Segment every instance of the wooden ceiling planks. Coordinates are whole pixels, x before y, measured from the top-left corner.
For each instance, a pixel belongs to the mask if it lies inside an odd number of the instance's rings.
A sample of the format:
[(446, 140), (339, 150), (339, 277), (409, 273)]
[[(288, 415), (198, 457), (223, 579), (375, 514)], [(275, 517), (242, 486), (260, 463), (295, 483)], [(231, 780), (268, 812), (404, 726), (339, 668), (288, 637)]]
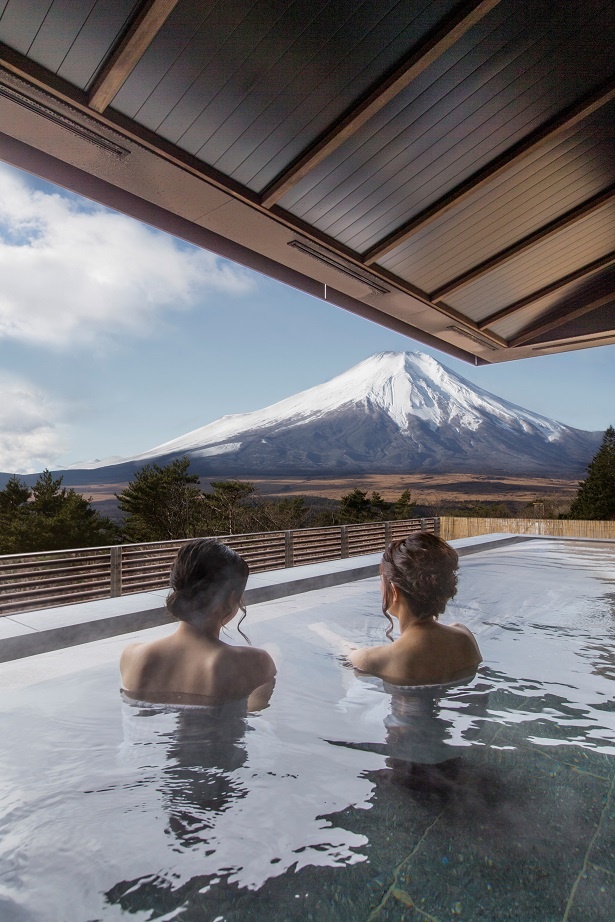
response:
[[(571, 320), (597, 311), (609, 301), (609, 290), (597, 297), (588, 292), (585, 302), (577, 304), (566, 312), (565, 308), (551, 309), (548, 295), (565, 289), (575, 282), (596, 275), (613, 264), (614, 255), (612, 230), (604, 223), (587, 237), (585, 219), (599, 212), (615, 198), (613, 163), (609, 155), (612, 131), (604, 111), (601, 124), (591, 118), (615, 100), (615, 76), (609, 76), (601, 83), (588, 89), (597, 66), (593, 44), (587, 37), (592, 30), (601, 28), (587, 19), (587, 9), (580, 0), (562, 7), (553, 0), (540, 0), (533, 12), (537, 21), (536, 34), (532, 34), (533, 20), (529, 17), (525, 46), (532, 47), (532, 76), (524, 80), (523, 53), (516, 64), (518, 84), (511, 84), (502, 98), (502, 112), (507, 112), (516, 85), (520, 107), (531, 103), (531, 92), (546, 94), (557, 84), (553, 77), (560, 65), (556, 38), (548, 38), (549, 10), (553, 9), (553, 20), (564, 22), (570, 73), (578, 69), (580, 90), (570, 102), (570, 88), (575, 86), (574, 78), (567, 75), (568, 97), (561, 95), (559, 109), (554, 105), (555, 93), (546, 106), (542, 98), (536, 95), (537, 112), (543, 111), (549, 115), (524, 136), (517, 135), (513, 143), (493, 156), (472, 173), (444, 194), (434, 195), (427, 205), (405, 220), (391, 233), (385, 226), (385, 217), (376, 220), (364, 205), (356, 206), (347, 219), (342, 216), (345, 207), (335, 182), (336, 171), (353, 180), (354, 159), (346, 153), (348, 139), (362, 137), (367, 122), (375, 124), (393, 100), (403, 97), (416, 84), (419, 94), (428, 90), (430, 74), (438, 72), (440, 81), (446, 81), (446, 67), (441, 73), (436, 69), (452, 50), (463, 45), (467, 68), (469, 60), (468, 54), (474, 55), (476, 68), (487, 59), (483, 56), (493, 53), (488, 40), (489, 30), (477, 33), (480, 37), (473, 43), (463, 44), (483, 20), (496, 23), (500, 42), (506, 40), (506, 30), (520, 8), (508, 0), (466, 0), (453, 8), (443, 3), (439, 22), (419, 35), (418, 40), (409, 43), (405, 53), (374, 82), (358, 91), (353, 103), (344, 109), (297, 155), (296, 137), (284, 136), (284, 127), (289, 129), (293, 121), (285, 115), (275, 116), (276, 95), (273, 83), (262, 98), (262, 124), (259, 135), (243, 129), (241, 119), (250, 119), (249, 100), (256, 100), (259, 94), (258, 75), (253, 69), (256, 58), (246, 58), (243, 65), (239, 47), (232, 83), (216, 85), (216, 71), (210, 69), (210, 76), (214, 81), (209, 94), (216, 103), (211, 109), (211, 125), (202, 113), (190, 129), (194, 137), (188, 146), (194, 149), (192, 155), (154, 128), (139, 124), (137, 111), (132, 118), (111, 107), (136, 81), (140, 63), (148, 56), (151, 86), (147, 92), (155, 103), (157, 89), (155, 69), (156, 59), (148, 49), (153, 48), (157, 38), (164, 35), (168, 49), (172, 52), (172, 29), (176, 29), (179, 21), (172, 13), (194, 5), (192, 0), (148, 0), (132, 9), (131, 18), (121, 29), (113, 34), (112, 24), (125, 22), (128, 0), (107, 0), (107, 27), (110, 40), (93, 82), (73, 85), (64, 77), (59, 65), (52, 74), (47, 68), (75, 43), (77, 20), (72, 15), (71, 34), (62, 32), (61, 4), (53, 0), (34, 33), (24, 14), (20, 19), (10, 3), (0, 11), (0, 37), (11, 46), (11, 36), (23, 35), (11, 47), (5, 48), (5, 67), (62, 102), (71, 102), (78, 111), (89, 114), (103, 126), (110, 127), (129, 138), (143, 141), (153, 153), (188, 169), (274, 222), (318, 242), (332, 253), (360, 267), (369, 267), (374, 277), (383, 280), (424, 305), (428, 317), (430, 310), (454, 321), (467, 331), (480, 348), (482, 335), (500, 352), (489, 360), (529, 353), (522, 348), (537, 336), (559, 329)], [(551, 197), (534, 210), (530, 221), (524, 213), (523, 202), (528, 204), (531, 184), (528, 179), (521, 195), (520, 208), (515, 202), (514, 219), (506, 234), (500, 233), (499, 247), (492, 245), (492, 252), (475, 246), (460, 257), (464, 235), (462, 223), (451, 223), (442, 237), (421, 233), (427, 228), (437, 224), (448, 214), (461, 216), (468, 203), (477, 200), (475, 194), (484, 189), (491, 190), (475, 217), (475, 235), (483, 227), (487, 243), (489, 222), (493, 220), (502, 198), (494, 179), (512, 176), (521, 164), (563, 136), (570, 138), (569, 151), (556, 152), (563, 165), (550, 167)], [(272, 135), (267, 141), (274, 156), (270, 157), (270, 164), (288, 160), (261, 193), (253, 180), (248, 185), (237, 180), (234, 164), (252, 155), (250, 145), (256, 150), (264, 141), (269, 109), (271, 113)], [(565, 271), (541, 286), (538, 255), (546, 242), (558, 240), (557, 235), (565, 231), (578, 231), (575, 258), (567, 256), (572, 243), (562, 244), (560, 263), (572, 271)], [(450, 161), (457, 135), (472, 130), (486, 151), (491, 140), (489, 122), (485, 120), (484, 137), (480, 137), (481, 125), (478, 108), (470, 124), (461, 119), (453, 132), (442, 133), (433, 152), (434, 159), (446, 152)], [(262, 4), (257, 0), (259, 14), (271, 17), (262, 24), (270, 45), (280, 22), (290, 23), (298, 0), (288, 0), (283, 4)], [(292, 204), (294, 196), (287, 193), (303, 189), (307, 176), (322, 174), (323, 166), (329, 170), (328, 189), (313, 195), (314, 205), (303, 213)], [(546, 302), (543, 314), (534, 318), (526, 329), (511, 331), (507, 341), (491, 327), (503, 319), (512, 317), (531, 304), (540, 307), (541, 298)], [(285, 36), (288, 50), (284, 59), (289, 79), (293, 76), (289, 69), (294, 54), (300, 72), (309, 67), (310, 58), (318, 49), (307, 44), (303, 48), (295, 38), (302, 33), (297, 22), (298, 28)], [(432, 273), (432, 285), (416, 284), (422, 273), (413, 270), (413, 249), (402, 246), (420, 238), (422, 250), (433, 266), (442, 263), (439, 278)], [(378, 196), (392, 196), (377, 171), (385, 168), (376, 157), (370, 169), (375, 170), (370, 195), (378, 206)], [(603, 9), (605, 26), (598, 34), (602, 55), (609, 42), (609, 4), (597, 1), (594, 12), (596, 24)], [(575, 34), (575, 17), (583, 21), (583, 39), (579, 38), (578, 61), (570, 58), (570, 36)], [(480, 300), (486, 303), (499, 284), (503, 285), (496, 300), (502, 306), (485, 316)], [(507, 291), (522, 293), (518, 274), (525, 275), (525, 292), (534, 280), (539, 286), (506, 304)], [(440, 336), (444, 350), (449, 346), (450, 333), (426, 319), (426, 326)], [(474, 283), (484, 280), (489, 283), (473, 308), (470, 302)], [(215, 32), (215, 15), (207, 27), (213, 29), (212, 46), (223, 46), (227, 35)], [(323, 0), (322, 15), (338, 15), (336, 0)], [(412, 5), (412, 16), (422, 15), (430, 6), (427, 0), (421, 5), (418, 1)], [(505, 52), (511, 59), (507, 74), (514, 81), (514, 42)], [(92, 11), (101, 16), (98, 0), (92, 0), (90, 13), (81, 9), (80, 15), (84, 23)], [(40, 34), (41, 57), (30, 56), (35, 34)], [(405, 167), (408, 178), (403, 181), (412, 183), (412, 158), (407, 152)], [(489, 97), (484, 83), (484, 98), (496, 114), (497, 94)], [(403, 162), (405, 144), (398, 137), (395, 157)], [(379, 134), (371, 132), (370, 142), (378, 155)], [(452, 299), (452, 304), (442, 300), (466, 289), (466, 297)], [(541, 66), (552, 75), (547, 82), (540, 83)], [(574, 190), (566, 187), (566, 175), (574, 176)], [(402, 128), (405, 110), (402, 105), (396, 116)], [(397, 262), (384, 259), (389, 254), (396, 256), (398, 251), (404, 254)], [(225, 155), (225, 145), (235, 145), (233, 157)], [(490, 20), (489, 15), (497, 8), (503, 10), (496, 20)], [(509, 263), (513, 268), (508, 277), (499, 271)], [(361, 238), (370, 244), (369, 235), (377, 242), (365, 248), (360, 245)], [(207, 133), (220, 139), (214, 144), (206, 141)], [(549, 278), (549, 270), (560, 266), (554, 263), (542, 272)], [(593, 150), (583, 141), (590, 138), (595, 140)], [(351, 14), (356, 18), (362, 15), (361, 6)], [(613, 285), (611, 277), (604, 276), (604, 285)], [(267, 66), (266, 56), (261, 55), (260, 67)], [(211, 0), (207, 10), (216, 10), (215, 0)], [(382, 229), (380, 239), (373, 235), (380, 225)], [(457, 96), (464, 92), (461, 83), (456, 89)], [(380, 50), (376, 47), (372, 58), (374, 63)], [(378, 213), (385, 216), (384, 200)], [(454, 107), (446, 116), (449, 121), (453, 118)], [(332, 217), (316, 219), (318, 215), (326, 215), (330, 211)], [(513, 26), (519, 36), (520, 20)], [(512, 188), (509, 183), (505, 192), (510, 197)], [(290, 206), (281, 207), (286, 196)], [(386, 294), (381, 304), (386, 312)], [(384, 147), (386, 140), (384, 133), (380, 143)], [(292, 260), (277, 253), (276, 258)], [(358, 68), (361, 63), (358, 58), (353, 64)], [(226, 128), (234, 120), (232, 132)], [(396, 211), (401, 215), (404, 203)], [(430, 155), (426, 148), (422, 158)], [(539, 62), (543, 52), (544, 66)], [(259, 240), (259, 248), (267, 245)], [(584, 71), (583, 60), (589, 63)], [(254, 119), (261, 116), (255, 110)], [(496, 219), (502, 225), (502, 215)]]

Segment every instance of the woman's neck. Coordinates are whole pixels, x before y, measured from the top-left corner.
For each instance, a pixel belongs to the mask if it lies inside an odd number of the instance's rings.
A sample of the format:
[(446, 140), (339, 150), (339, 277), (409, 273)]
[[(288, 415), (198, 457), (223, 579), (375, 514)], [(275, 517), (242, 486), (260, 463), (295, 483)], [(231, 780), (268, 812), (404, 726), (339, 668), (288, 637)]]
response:
[(214, 643), (219, 642), (219, 637), (222, 625), (217, 619), (203, 619), (196, 622), (181, 621), (179, 625), (178, 633), (186, 638), (195, 639), (201, 641), (208, 641)]
[(402, 635), (408, 632), (413, 632), (417, 630), (422, 630), (432, 628), (436, 622), (433, 617), (425, 618), (417, 617), (409, 606), (402, 606), (396, 615), (398, 619), (400, 628), (400, 634)]

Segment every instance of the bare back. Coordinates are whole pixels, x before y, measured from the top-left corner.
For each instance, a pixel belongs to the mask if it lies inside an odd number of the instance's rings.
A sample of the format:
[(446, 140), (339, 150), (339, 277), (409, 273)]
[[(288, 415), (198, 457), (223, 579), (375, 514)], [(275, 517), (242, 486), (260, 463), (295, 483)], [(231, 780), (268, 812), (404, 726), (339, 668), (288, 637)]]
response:
[(215, 703), (247, 697), (256, 689), (273, 681), (276, 670), (272, 659), (266, 651), (250, 647), (234, 647), (216, 638), (203, 638), (190, 631), (187, 625), (182, 625), (173, 635), (150, 643), (134, 644), (124, 649), (120, 662), (123, 688), (133, 697), (159, 701), (199, 697)]

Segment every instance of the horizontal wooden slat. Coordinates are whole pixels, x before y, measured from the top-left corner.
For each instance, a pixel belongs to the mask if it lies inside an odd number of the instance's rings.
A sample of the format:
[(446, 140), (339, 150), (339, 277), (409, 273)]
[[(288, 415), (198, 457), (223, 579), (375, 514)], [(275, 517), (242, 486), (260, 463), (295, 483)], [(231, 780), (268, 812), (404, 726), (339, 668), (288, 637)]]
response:
[(0, 580), (4, 583), (8, 583), (12, 584), (17, 581), (46, 576), (52, 578), (57, 575), (59, 577), (66, 575), (76, 579), (80, 578), (80, 576), (95, 573), (109, 573), (109, 560), (104, 563), (87, 566), (74, 567), (41, 566), (17, 569), (0, 573)]
[(110, 558), (109, 554), (103, 556), (76, 558), (72, 558), (65, 560), (54, 558), (45, 559), (38, 561), (29, 560), (22, 562), (15, 561), (5, 565), (0, 564), (0, 579), (3, 579), (15, 572), (35, 572), (40, 569), (49, 570), (53, 568), (63, 571), (68, 569), (71, 572), (81, 569), (86, 569), (92, 566), (108, 566)]
[[(43, 553), (0, 556), (0, 615), (109, 597), (111, 593), (111, 560), (115, 561), (117, 573), (121, 575), (121, 595), (168, 588), (171, 568), (179, 549), (190, 539), (133, 545), (65, 550)], [(288, 566), (287, 536), (292, 547), (292, 561), (295, 566), (341, 558), (344, 547), (348, 556), (381, 551), (387, 539), (408, 534), (423, 527), (434, 531), (438, 519), (383, 522), (344, 526), (345, 532), (339, 526), (223, 536), (217, 538), (244, 556), (254, 574)]]
[[(82, 580), (76, 580), (72, 574), (67, 574), (60, 576), (52, 577), (36, 575), (33, 580), (22, 579), (17, 582), (12, 581), (8, 587), (12, 592), (25, 591), (32, 591), (32, 587), (35, 586), (42, 591), (45, 587), (49, 589), (60, 588), (67, 584), (77, 584)], [(83, 581), (89, 583), (96, 582), (101, 585), (109, 585), (109, 571), (108, 567), (106, 571), (96, 572), (86, 574)]]

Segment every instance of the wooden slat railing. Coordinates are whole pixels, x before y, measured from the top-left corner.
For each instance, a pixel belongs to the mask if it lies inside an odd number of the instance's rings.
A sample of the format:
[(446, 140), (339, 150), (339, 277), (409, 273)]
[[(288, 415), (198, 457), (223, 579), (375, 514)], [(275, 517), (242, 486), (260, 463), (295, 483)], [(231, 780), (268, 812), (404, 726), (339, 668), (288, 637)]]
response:
[[(0, 556), (0, 616), (9, 614), (154, 590), (168, 588), (170, 569), (179, 548), (186, 541), (176, 540), (161, 542)], [(244, 556), (253, 573), (382, 551), (388, 541), (422, 530), (439, 533), (439, 518), (423, 518), (410, 520), (224, 536), (218, 538)]]

